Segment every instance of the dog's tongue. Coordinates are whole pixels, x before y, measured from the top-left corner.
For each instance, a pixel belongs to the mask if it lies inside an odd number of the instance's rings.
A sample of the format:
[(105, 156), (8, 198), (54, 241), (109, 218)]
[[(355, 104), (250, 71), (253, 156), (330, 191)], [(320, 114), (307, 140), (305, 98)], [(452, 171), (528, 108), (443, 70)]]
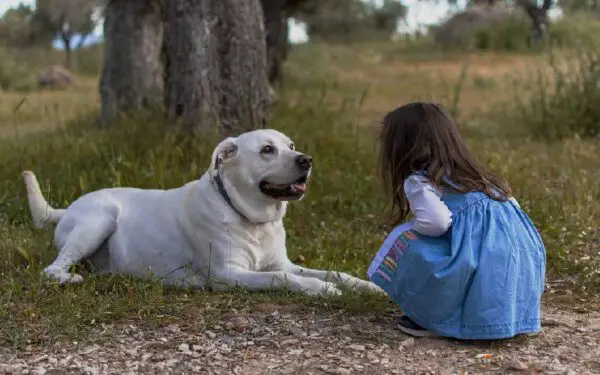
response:
[(306, 190), (306, 183), (296, 183), (298, 184), (294, 184), (293, 187), (297, 192), (305, 192)]

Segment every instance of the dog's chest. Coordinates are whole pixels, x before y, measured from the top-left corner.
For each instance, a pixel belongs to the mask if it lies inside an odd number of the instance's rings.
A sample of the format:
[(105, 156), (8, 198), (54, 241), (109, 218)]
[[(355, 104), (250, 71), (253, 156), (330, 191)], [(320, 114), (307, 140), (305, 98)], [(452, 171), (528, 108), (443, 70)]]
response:
[(245, 258), (247, 259), (249, 268), (256, 271), (269, 269), (273, 264), (278, 263), (285, 254), (285, 232), (282, 226), (270, 224), (260, 225), (248, 228), (246, 245)]

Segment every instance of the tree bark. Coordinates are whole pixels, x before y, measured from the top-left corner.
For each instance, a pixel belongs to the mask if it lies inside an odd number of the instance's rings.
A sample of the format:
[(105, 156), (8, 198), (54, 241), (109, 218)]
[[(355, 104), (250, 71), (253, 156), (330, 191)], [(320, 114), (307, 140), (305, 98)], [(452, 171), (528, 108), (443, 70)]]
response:
[(517, 0), (517, 4), (524, 8), (532, 23), (532, 36), (535, 43), (547, 37), (549, 24), (548, 12), (552, 4), (552, 0), (543, 0), (543, 3), (541, 7), (537, 7), (537, 2), (530, 0)]
[(261, 0), (265, 25), (266, 41), (269, 84), (282, 84), (282, 76), (281, 67), (283, 62), (287, 56), (288, 42), (287, 38), (288, 34), (287, 16), (285, 8), (286, 0)]
[(163, 70), (160, 57), (163, 38), (162, 19), (158, 2), (154, 0), (110, 0), (106, 6), (104, 26), (105, 44), (104, 66), (100, 82), (101, 110), (101, 120), (105, 122), (123, 113), (133, 113), (160, 105), (163, 86)]
[(267, 74), (267, 66), (263, 17), (259, 0), (223, 0), (217, 1), (171, 0), (165, 3), (165, 39), (164, 43), (165, 71), (165, 90), (164, 101), (169, 121), (181, 119), (184, 126), (190, 129), (217, 127), (226, 134), (234, 134), (243, 131), (262, 127), (266, 120), (271, 103)]
[(261, 0), (265, 25), (267, 55), (268, 67), (268, 75), (269, 83), (282, 85), (283, 81), (282, 68), (283, 63), (287, 58), (290, 48), (288, 18), (294, 15), (300, 8), (308, 6), (315, 6), (316, 0)]
[(65, 56), (65, 66), (67, 69), (71, 69), (72, 65), (72, 53), (71, 42), (72, 38), (71, 35), (65, 33), (61, 33), (61, 38), (64, 46)]

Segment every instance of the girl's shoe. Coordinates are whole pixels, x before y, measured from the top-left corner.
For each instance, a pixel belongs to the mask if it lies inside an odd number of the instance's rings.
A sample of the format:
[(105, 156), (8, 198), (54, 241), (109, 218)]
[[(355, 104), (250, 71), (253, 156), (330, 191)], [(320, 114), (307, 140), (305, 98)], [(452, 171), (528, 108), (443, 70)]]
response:
[(437, 335), (432, 332), (427, 330), (416, 323), (405, 315), (395, 320), (396, 327), (402, 332), (408, 335), (416, 337), (436, 337)]

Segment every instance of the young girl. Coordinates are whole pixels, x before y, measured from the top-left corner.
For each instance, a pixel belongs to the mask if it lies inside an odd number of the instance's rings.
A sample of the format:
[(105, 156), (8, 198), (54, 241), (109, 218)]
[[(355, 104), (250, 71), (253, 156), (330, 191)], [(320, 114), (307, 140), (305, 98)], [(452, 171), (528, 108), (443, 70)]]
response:
[[(544, 288), (546, 255), (543, 243), (533, 224), (511, 195), (511, 190), (507, 183), (486, 170), (469, 151), (454, 122), (440, 105), (418, 102), (399, 107), (385, 116), (381, 132), (380, 168), (385, 188), (391, 197), (393, 224), (398, 225), (387, 238), (368, 271), (369, 278), (383, 289), (406, 314), (395, 322), (404, 333), (419, 337), (436, 335), (461, 339), (500, 339), (522, 334), (538, 332), (541, 328), (540, 301)], [(410, 212), (414, 215), (413, 220), (402, 225)]]

